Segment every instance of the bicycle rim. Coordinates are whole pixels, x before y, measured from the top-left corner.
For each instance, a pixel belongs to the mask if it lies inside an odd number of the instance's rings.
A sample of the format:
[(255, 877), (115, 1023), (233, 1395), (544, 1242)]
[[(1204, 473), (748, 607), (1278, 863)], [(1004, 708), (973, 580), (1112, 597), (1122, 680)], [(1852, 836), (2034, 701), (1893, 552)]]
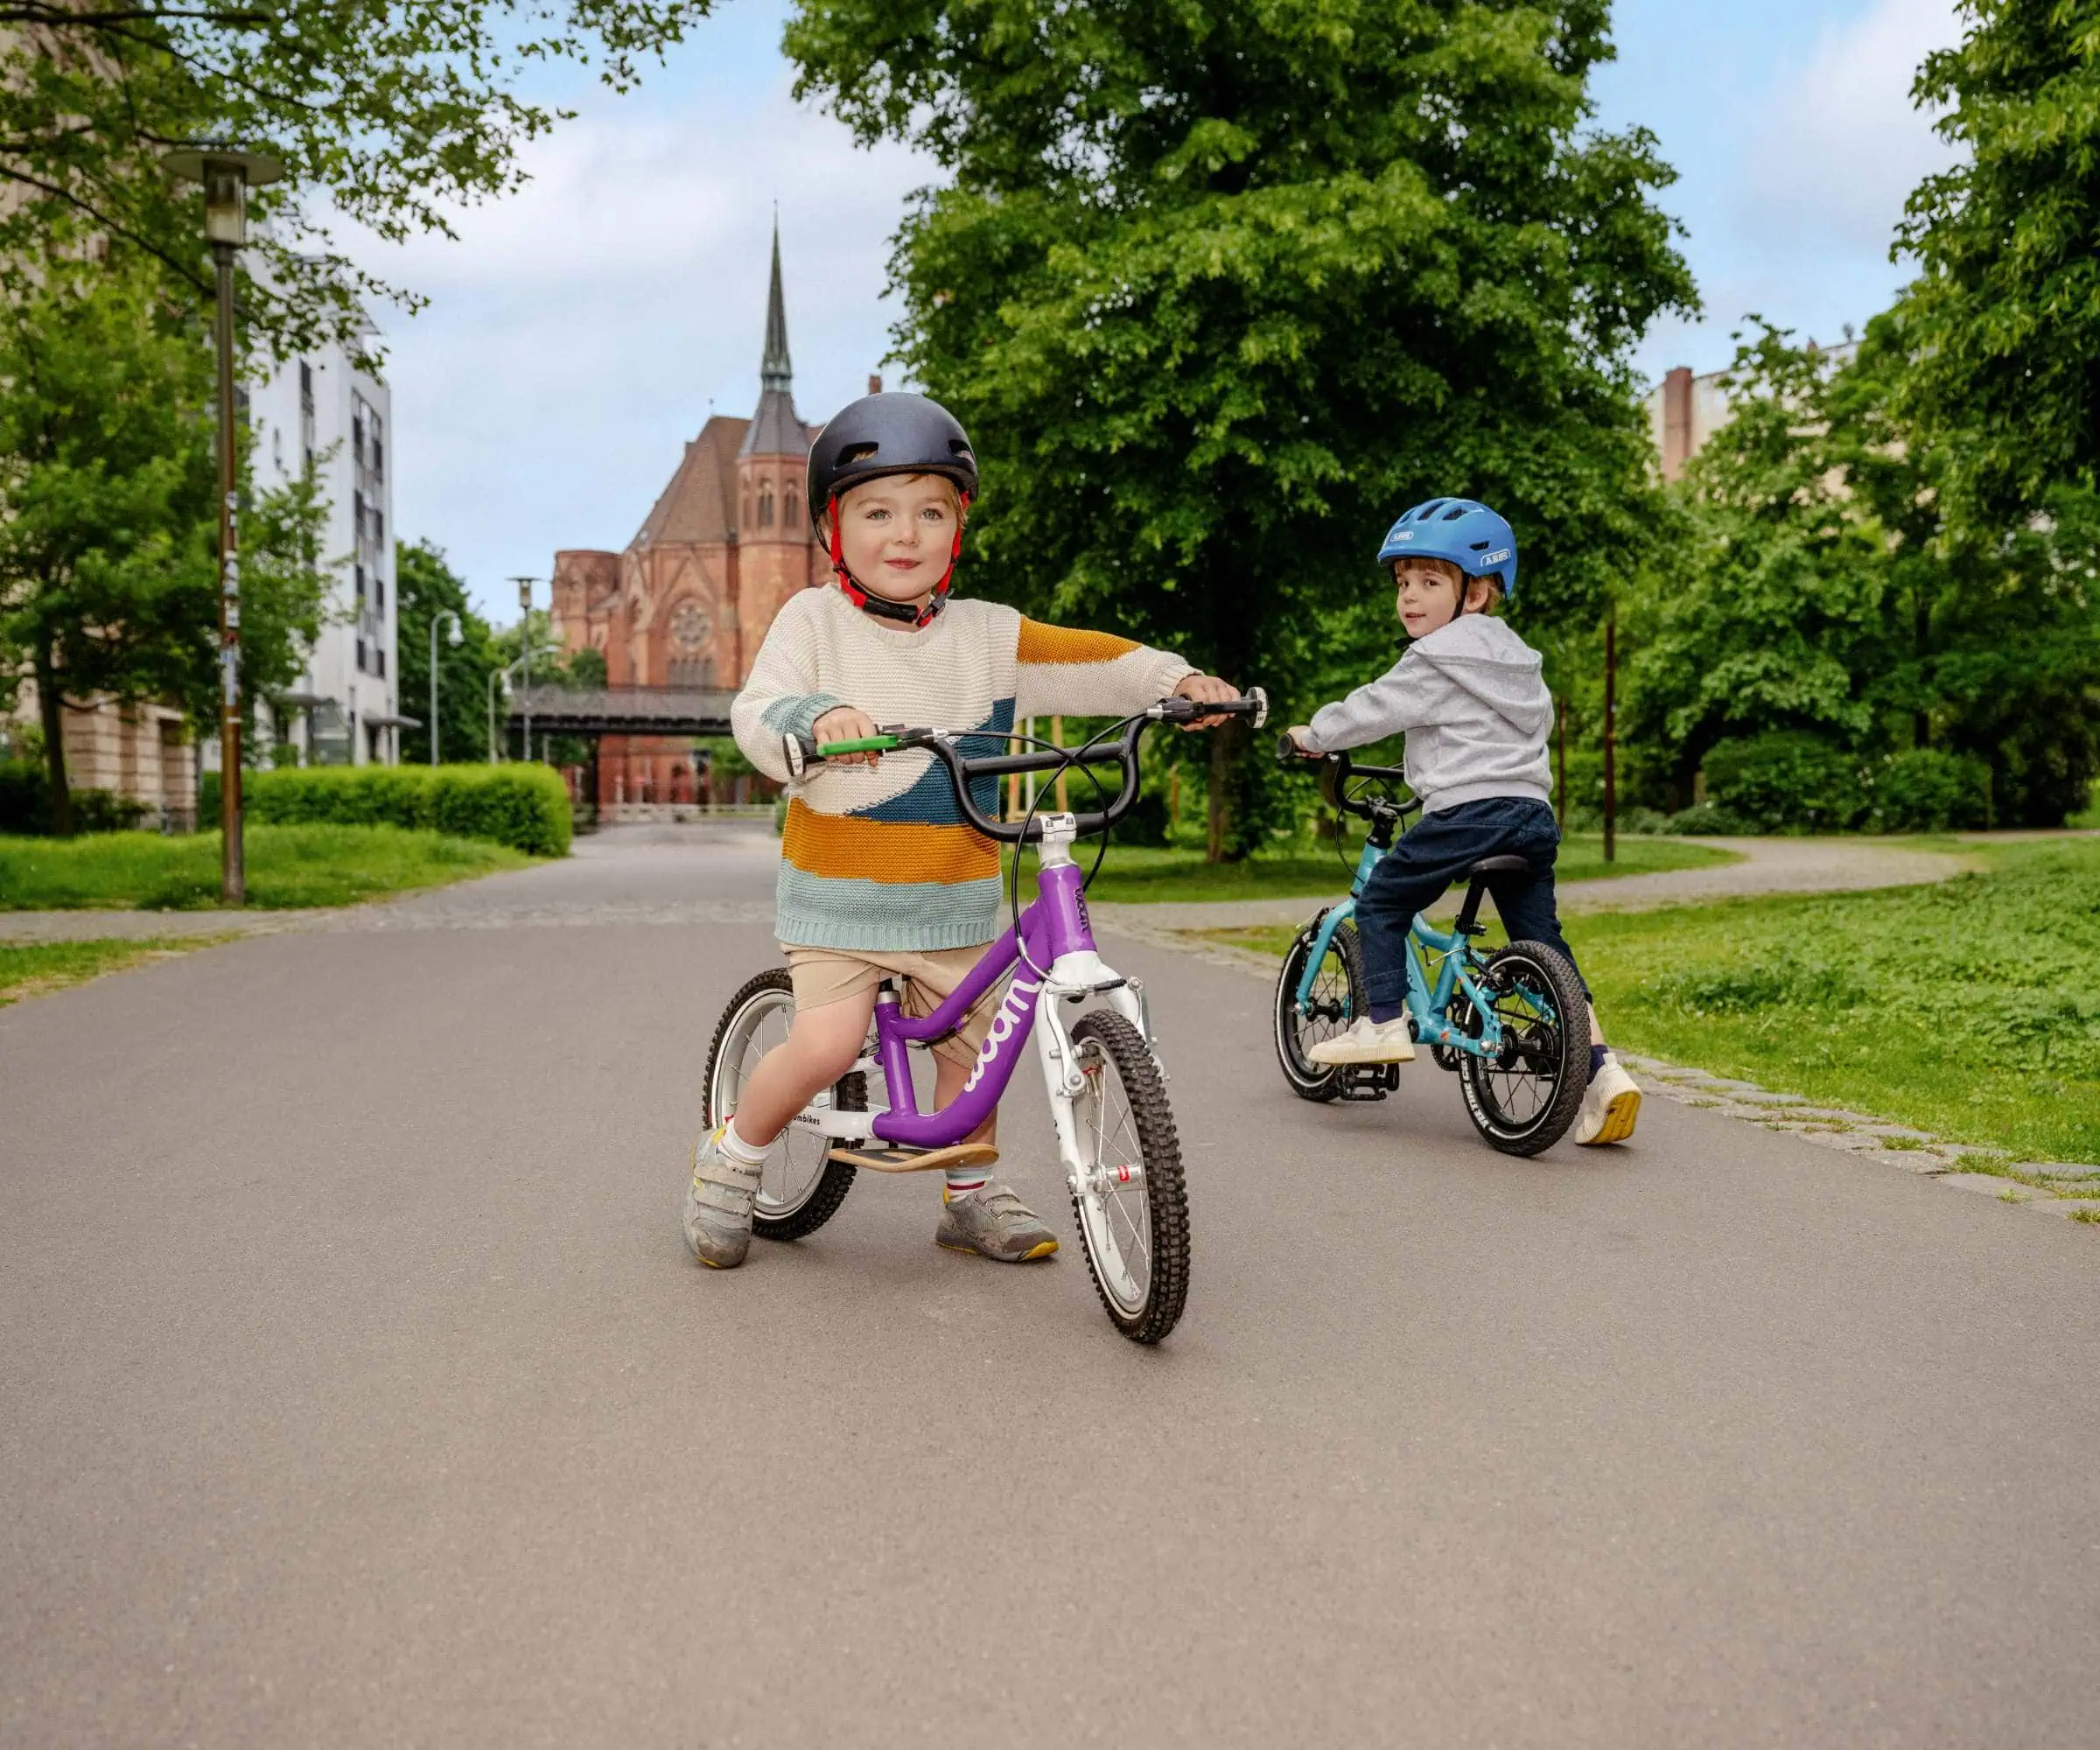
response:
[[(735, 1110), (746, 1084), (765, 1054), (786, 1040), (794, 1013), (794, 998), (789, 989), (769, 985), (750, 993), (725, 1019), (711, 1060), (707, 1104), (708, 1122), (710, 1127)], [(767, 1152), (754, 1207), (754, 1221), (762, 1223), (787, 1222), (808, 1207), (824, 1186), (830, 1146), (828, 1138), (790, 1124)]]
[(1273, 1008), (1273, 1033), (1279, 1065), (1293, 1090), (1302, 1097), (1317, 1101), (1333, 1100), (1341, 1089), (1342, 1071), (1312, 1062), (1309, 1054), (1313, 1046), (1344, 1032), (1364, 1010), (1361, 965), (1354, 930), (1345, 922), (1335, 930), (1314, 976), (1308, 1007), (1300, 1007), (1297, 994), (1312, 945), (1311, 930), (1294, 943), (1279, 976)]
[(1551, 1145), (1564, 1133), (1580, 1102), (1581, 1087), (1572, 1074), (1567, 1029), (1572, 1025), (1586, 1026), (1586, 1011), (1573, 1008), (1568, 991), (1579, 991), (1571, 975), (1564, 983), (1527, 946), (1505, 948), (1493, 957), (1481, 984), (1502, 1029), (1503, 1046), (1494, 1058), (1463, 1054), (1461, 1082), (1469, 1114), (1487, 1140), (1505, 1152), (1532, 1154)]

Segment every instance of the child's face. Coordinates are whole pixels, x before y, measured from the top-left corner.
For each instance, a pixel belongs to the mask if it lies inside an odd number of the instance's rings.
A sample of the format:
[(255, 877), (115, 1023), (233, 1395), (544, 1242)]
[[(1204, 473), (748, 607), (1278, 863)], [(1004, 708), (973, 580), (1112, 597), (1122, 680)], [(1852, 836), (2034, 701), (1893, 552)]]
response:
[(928, 597), (949, 567), (960, 508), (954, 486), (938, 475), (884, 476), (850, 489), (839, 501), (841, 547), (848, 571), (863, 588), (888, 600), (907, 604)]
[[(1438, 560), (1396, 561), (1393, 567), (1396, 587), (1396, 611), (1409, 637), (1418, 639), (1439, 629), (1456, 617), (1466, 580), (1456, 566)], [(1486, 585), (1476, 585), (1484, 598)]]

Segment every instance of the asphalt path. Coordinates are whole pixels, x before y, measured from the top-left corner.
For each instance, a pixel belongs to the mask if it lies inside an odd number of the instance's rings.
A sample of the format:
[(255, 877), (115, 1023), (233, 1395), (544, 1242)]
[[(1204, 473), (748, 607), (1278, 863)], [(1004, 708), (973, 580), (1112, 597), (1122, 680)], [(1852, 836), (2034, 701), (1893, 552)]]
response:
[(1189, 1172), (1195, 1251), (1188, 1316), (1157, 1351), (1125, 1343), (1097, 1310), (1054, 1166), (1040, 1088), (1016, 1078), (1003, 1168), (1068, 1240), (1051, 1264), (1008, 1269), (934, 1248), (934, 1183), (865, 1175), (821, 1234), (718, 1274), (691, 1263), (676, 1223), (703, 1053), (727, 994), (776, 956), (765, 920), (769, 843), (606, 833), (569, 862), (363, 914), (354, 927), (256, 936), (0, 1011), (0, 1744), (753, 1745), (2078, 1746), (2098, 1741), (2100, 1254), (2092, 1234), (1692, 1109), (1651, 1101), (1633, 1146), (1510, 1160), (1474, 1138), (1451, 1080), (1423, 1060), (1386, 1103), (1312, 1109), (1284, 1092), (1254, 979), (1158, 947), (1103, 938), (1111, 959), (1150, 980)]

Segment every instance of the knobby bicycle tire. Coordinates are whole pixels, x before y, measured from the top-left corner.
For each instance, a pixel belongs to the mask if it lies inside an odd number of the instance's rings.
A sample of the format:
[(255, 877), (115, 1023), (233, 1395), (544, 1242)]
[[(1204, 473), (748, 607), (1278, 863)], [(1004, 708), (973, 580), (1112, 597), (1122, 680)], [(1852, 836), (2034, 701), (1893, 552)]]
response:
[(1128, 1312), (1119, 1307), (1103, 1281), (1079, 1195), (1071, 1199), (1088, 1271), (1105, 1312), (1117, 1329), (1130, 1340), (1147, 1345), (1158, 1343), (1174, 1328), (1185, 1308), (1189, 1277), (1189, 1231), (1186, 1185), (1174, 1123), (1157, 1065), (1134, 1026), (1120, 1014), (1101, 1009), (1084, 1015), (1071, 1030), (1075, 1053), (1094, 1044), (1113, 1064), (1130, 1113), (1144, 1175), (1146, 1210), (1152, 1233), (1150, 1275), (1143, 1306)]
[[(1272, 1040), (1285, 1082), (1299, 1098), (1316, 1102), (1330, 1102), (1341, 1094), (1347, 1072), (1340, 1066), (1323, 1068), (1312, 1063), (1299, 1048), (1299, 1016), (1295, 994), (1320, 921), (1317, 918), (1300, 933), (1284, 962), (1273, 997)], [(1345, 920), (1335, 930), (1323, 961), (1331, 956), (1340, 960), (1347, 984), (1350, 1021), (1368, 1012), (1361, 944), (1353, 923)]]

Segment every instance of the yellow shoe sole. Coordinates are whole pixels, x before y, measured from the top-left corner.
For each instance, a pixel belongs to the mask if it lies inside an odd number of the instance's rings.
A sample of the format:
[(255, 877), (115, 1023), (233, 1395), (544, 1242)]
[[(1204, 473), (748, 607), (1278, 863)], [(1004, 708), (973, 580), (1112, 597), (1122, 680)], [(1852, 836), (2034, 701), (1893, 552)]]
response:
[(1618, 1143), (1628, 1138), (1634, 1134), (1641, 1103), (1641, 1094), (1635, 1088), (1616, 1096), (1607, 1105), (1602, 1124), (1597, 1135), (1580, 1145), (1599, 1146)]
[[(990, 1260), (1018, 1263), (1033, 1261), (1048, 1256), (1059, 1250), (1059, 1243), (1054, 1238), (1043, 1242), (1019, 1258), (1012, 1260)], [(944, 1249), (964, 1255), (989, 1258), (990, 1255), (983, 1252), (975, 1247), (954, 1244), (942, 1240), (936, 1240), (936, 1244)]]

